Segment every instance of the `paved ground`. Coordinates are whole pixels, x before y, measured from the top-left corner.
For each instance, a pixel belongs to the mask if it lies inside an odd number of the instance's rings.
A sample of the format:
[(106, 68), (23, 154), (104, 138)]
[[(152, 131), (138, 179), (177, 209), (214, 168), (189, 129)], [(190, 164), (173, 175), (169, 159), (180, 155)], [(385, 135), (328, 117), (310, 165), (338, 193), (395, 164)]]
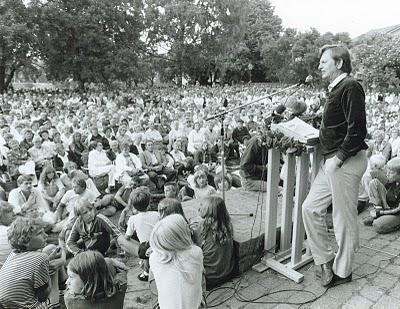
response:
[[(300, 270), (305, 276), (303, 283), (297, 284), (275, 272), (270, 270), (260, 274), (253, 271), (248, 271), (241, 276), (226, 284), (222, 288), (207, 294), (207, 301), (210, 308), (233, 308), (237, 309), (264, 308), (287, 309), (293, 308), (314, 309), (334, 309), (338, 308), (345, 309), (355, 308), (360, 309), (368, 308), (375, 309), (400, 309), (400, 232), (384, 235), (377, 235), (371, 227), (365, 227), (362, 223), (362, 219), (368, 212), (364, 211), (359, 217), (360, 237), (361, 246), (356, 257), (356, 263), (353, 274), (353, 282), (326, 290), (315, 280), (313, 264), (307, 265)], [(137, 261), (130, 261), (132, 265), (129, 274), (129, 284), (125, 302), (125, 308), (141, 308), (150, 309), (157, 299), (149, 292), (148, 285), (139, 281), (136, 277), (139, 272)], [(259, 301), (265, 303), (256, 303), (249, 300)]]

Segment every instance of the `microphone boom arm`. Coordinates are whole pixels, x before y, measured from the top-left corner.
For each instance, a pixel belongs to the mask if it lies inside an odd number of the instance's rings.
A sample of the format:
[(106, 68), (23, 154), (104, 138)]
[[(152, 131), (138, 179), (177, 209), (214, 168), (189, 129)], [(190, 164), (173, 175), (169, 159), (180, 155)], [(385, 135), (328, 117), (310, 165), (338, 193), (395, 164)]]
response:
[(305, 82), (300, 82), (300, 83), (281, 89), (269, 95), (243, 104), (230, 109), (213, 115), (205, 119), (205, 121), (209, 121), (223, 116), (234, 111), (242, 108), (255, 103), (274, 96), (281, 93), (294, 88), (301, 86)]

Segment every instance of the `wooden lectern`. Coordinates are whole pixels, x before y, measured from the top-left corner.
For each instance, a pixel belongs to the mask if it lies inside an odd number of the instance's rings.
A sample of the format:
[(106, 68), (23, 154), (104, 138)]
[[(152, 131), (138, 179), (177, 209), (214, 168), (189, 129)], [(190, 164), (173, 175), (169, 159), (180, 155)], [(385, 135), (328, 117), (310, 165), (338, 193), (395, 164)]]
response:
[[(318, 141), (318, 131), (306, 123), (299, 119), (294, 119), (295, 124), (289, 122), (277, 124), (271, 128), (277, 130), (288, 136), (307, 144), (307, 150), (297, 157), (293, 154), (284, 155), (287, 167), (285, 171), (285, 179), (283, 188), (283, 192), (280, 227), (281, 227), (280, 242), (280, 247), (276, 249), (277, 243), (277, 235), (276, 233), (278, 224), (277, 220), (278, 206), (278, 187), (280, 175), (280, 151), (276, 149), (270, 149), (268, 155), (268, 165), (267, 186), (265, 210), (266, 217), (265, 222), (265, 254), (260, 263), (253, 266), (254, 271), (261, 272), (271, 268), (298, 283), (303, 282), (304, 276), (296, 270), (312, 261), (312, 257), (305, 244), (305, 233), (302, 216), (302, 204), (306, 197), (309, 190), (311, 181), (314, 179), (318, 171), (322, 157), (319, 150)], [(310, 162), (310, 156), (312, 153), (312, 162)]]

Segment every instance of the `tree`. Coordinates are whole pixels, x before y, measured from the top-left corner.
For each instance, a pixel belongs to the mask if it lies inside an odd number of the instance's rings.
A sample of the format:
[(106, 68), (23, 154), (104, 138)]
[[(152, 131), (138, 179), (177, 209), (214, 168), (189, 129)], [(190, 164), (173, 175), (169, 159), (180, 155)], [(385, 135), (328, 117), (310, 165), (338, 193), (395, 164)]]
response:
[(142, 1), (136, 0), (127, 2), (122, 0), (109, 0), (105, 1), (93, 0), (50, 0), (44, 3), (36, 0), (34, 4), (38, 26), (35, 33), (39, 39), (38, 48), (43, 59), (46, 64), (49, 77), (58, 80), (64, 80), (71, 77), (83, 87), (86, 82), (101, 82), (107, 84), (114, 80), (125, 81), (136, 78), (139, 73), (136, 69), (138, 56), (141, 52), (140, 34), (143, 29), (142, 6)]
[(160, 49), (166, 50), (165, 56), (169, 59), (167, 65), (173, 76), (178, 79), (178, 85), (182, 84), (183, 75), (188, 75), (194, 80), (207, 80), (206, 76), (214, 73), (216, 66), (216, 62), (223, 48), (224, 37), (229, 34), (230, 28), (226, 26), (232, 21), (232, 13), (238, 0), (231, 1), (227, 0), (147, 0), (145, 13), (146, 19), (146, 41), (154, 53)]
[(273, 81), (284, 82), (288, 81), (288, 77), (292, 74), (290, 65), (292, 62), (292, 49), (295, 39), (297, 33), (295, 29), (288, 28), (284, 31), (282, 35), (278, 40), (274, 41), (267, 45), (263, 45), (262, 53), (263, 61), (265, 62), (265, 66), (269, 68), (269, 74), (268, 78)]
[(373, 37), (365, 38), (365, 40), (361, 41), (351, 49), (352, 53), (354, 56), (354, 66), (357, 72), (371, 85), (379, 89), (393, 90), (397, 90), (400, 85), (400, 55), (398, 51), (400, 50), (400, 38), (395, 36), (379, 34)]
[(274, 75), (271, 71), (271, 67), (267, 66), (262, 54), (271, 48), (275, 44), (283, 29), (281, 23), (281, 19), (274, 14), (274, 9), (268, 0), (255, 0), (251, 1), (240, 1), (241, 25), (242, 32), (237, 35), (235, 40), (229, 45), (224, 64), (224, 71), (235, 76), (241, 80), (246, 79), (251, 76), (254, 81), (265, 81), (266, 78), (269, 79)]
[(16, 71), (22, 67), (30, 64), (35, 55), (35, 52), (33, 48), (35, 38), (32, 31), (33, 27), (28, 10), (25, 6), (22, 0), (4, 0), (0, 2), (0, 93), (3, 93), (8, 87)]

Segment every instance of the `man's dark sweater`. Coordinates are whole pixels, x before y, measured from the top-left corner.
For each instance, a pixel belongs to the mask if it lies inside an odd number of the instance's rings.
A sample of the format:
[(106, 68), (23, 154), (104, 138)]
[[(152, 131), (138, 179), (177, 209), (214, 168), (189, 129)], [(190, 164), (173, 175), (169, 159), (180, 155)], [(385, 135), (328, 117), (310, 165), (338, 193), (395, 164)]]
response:
[(369, 148), (364, 141), (367, 133), (366, 125), (365, 102), (365, 94), (361, 85), (353, 77), (346, 77), (333, 88), (329, 95), (325, 104), (319, 136), (323, 154), (327, 155), (335, 153), (338, 158), (344, 162), (348, 158), (355, 155), (358, 151)]

